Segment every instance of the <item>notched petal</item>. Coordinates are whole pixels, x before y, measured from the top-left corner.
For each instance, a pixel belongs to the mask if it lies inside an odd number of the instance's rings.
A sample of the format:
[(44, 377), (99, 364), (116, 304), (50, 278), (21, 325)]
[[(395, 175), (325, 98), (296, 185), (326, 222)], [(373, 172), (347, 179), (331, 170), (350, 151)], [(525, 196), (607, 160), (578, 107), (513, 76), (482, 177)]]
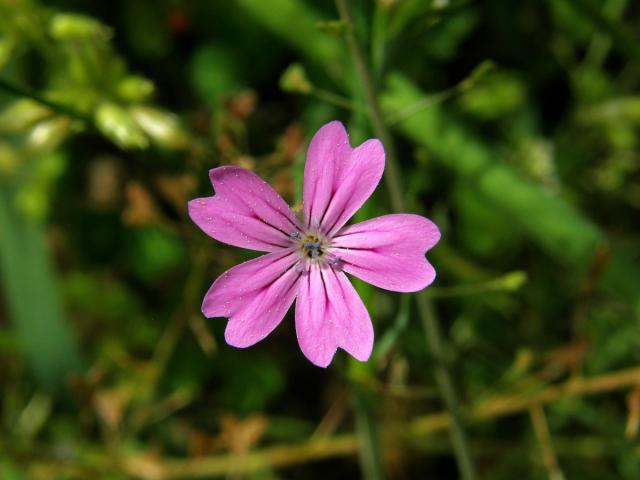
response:
[(348, 220), (366, 201), (378, 185), (384, 169), (385, 155), (382, 143), (376, 139), (369, 139), (356, 148), (351, 147), (346, 131), (340, 122), (334, 121), (323, 126), (311, 140), (305, 166), (304, 191), (303, 195), (306, 226), (318, 225), (322, 232), (330, 236), (342, 227)]
[(300, 274), (293, 267), (297, 258), (291, 250), (270, 253), (236, 266), (222, 274), (213, 284), (205, 296), (202, 308), (204, 315), (208, 317), (228, 317), (229, 321), (225, 331), (225, 338), (228, 344), (242, 348), (250, 346), (265, 338), (281, 321), (297, 295), (297, 284)]
[(189, 202), (188, 207), (190, 217), (205, 233), (217, 240), (235, 246), (261, 251), (271, 252), (291, 245), (290, 233), (301, 228), (300, 223), (284, 200), (280, 196), (269, 184), (252, 172), (238, 167), (226, 166), (210, 170), (210, 177), (214, 190), (214, 196), (195, 199)]
[(370, 357), (373, 346), (374, 331), (369, 315), (362, 301), (344, 273), (338, 272), (331, 268), (323, 268), (314, 265), (308, 273), (300, 278), (298, 298), (296, 305), (296, 332), (302, 352), (311, 362), (320, 367), (328, 367), (338, 348), (342, 348), (359, 361), (366, 361)]
[(334, 253), (340, 257), (344, 271), (380, 288), (402, 292), (412, 292), (422, 290), (434, 281), (436, 274), (435, 270), (425, 257), (425, 253), (440, 240), (440, 231), (433, 222), (422, 216), (410, 214), (393, 214), (379, 217), (343, 228), (333, 239)]

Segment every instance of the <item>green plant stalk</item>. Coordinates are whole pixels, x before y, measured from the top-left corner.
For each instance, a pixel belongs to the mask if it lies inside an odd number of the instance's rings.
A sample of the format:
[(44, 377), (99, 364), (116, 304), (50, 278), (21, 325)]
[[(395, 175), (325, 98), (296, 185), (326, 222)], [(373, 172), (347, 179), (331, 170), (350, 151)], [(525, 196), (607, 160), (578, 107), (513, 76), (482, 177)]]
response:
[(14, 84), (0, 77), (0, 89), (14, 96), (28, 98), (37, 102), (44, 106), (45, 106), (56, 112), (87, 123), (88, 124), (92, 124), (92, 120), (87, 116), (80, 112), (70, 107), (47, 99), (34, 92)]
[(372, 408), (367, 393), (361, 386), (353, 385), (352, 394), (356, 415), (355, 417), (358, 436), (358, 445), (359, 457), (363, 474), (363, 478), (367, 480), (384, 480), (386, 477), (382, 464), (382, 459), (378, 448), (379, 442), (378, 437), (378, 433), (375, 422), (375, 417), (371, 414)]
[(398, 168), (395, 162), (395, 149), (388, 131), (382, 120), (382, 115), (377, 100), (373, 81), (361, 47), (355, 35), (349, 4), (347, 0), (336, 0), (337, 7), (342, 21), (348, 25), (345, 33), (346, 39), (351, 56), (356, 68), (357, 78), (363, 89), (366, 104), (374, 133), (378, 136), (384, 145), (386, 152), (385, 179), (393, 210), (402, 212), (404, 203), (401, 189)]
[(358, 106), (346, 98), (329, 91), (321, 89), (314, 87), (311, 94), (315, 96), (319, 99), (326, 102), (348, 110), (354, 111), (358, 109)]
[[(416, 295), (418, 309), (425, 333), (428, 346), (433, 355), (436, 362), (435, 379), (442, 398), (451, 416), (451, 440), (461, 477), (465, 480), (472, 480), (476, 478), (475, 471), (464, 430), (460, 419), (458, 398), (449, 372), (443, 358), (443, 342), (438, 320), (428, 298), (423, 293)], [(393, 210), (399, 212), (403, 211), (403, 201), (399, 171), (396, 161), (395, 149), (390, 135), (383, 121), (375, 90), (374, 84), (362, 50), (354, 31), (352, 17), (348, 0), (335, 0), (342, 21), (347, 25), (346, 36), (348, 47), (355, 65), (358, 79), (364, 91), (365, 98), (374, 132), (385, 145), (386, 153), (386, 164), (385, 179)]]

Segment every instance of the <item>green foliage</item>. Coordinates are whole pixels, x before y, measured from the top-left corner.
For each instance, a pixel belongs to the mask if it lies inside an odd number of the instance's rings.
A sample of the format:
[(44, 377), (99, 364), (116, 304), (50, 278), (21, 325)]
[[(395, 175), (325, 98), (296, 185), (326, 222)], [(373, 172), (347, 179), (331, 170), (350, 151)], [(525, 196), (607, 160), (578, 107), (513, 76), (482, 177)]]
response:
[[(354, 280), (377, 331), (374, 353), (368, 364), (348, 360), (342, 351), (326, 371), (309, 365), (297, 348), (292, 312), (268, 339), (249, 349), (233, 349), (224, 342), (225, 319), (205, 319), (199, 310), (204, 292), (221, 272), (257, 254), (219, 244), (204, 235), (187, 217), (186, 201), (211, 192), (207, 170), (227, 163), (255, 170), (299, 210), (306, 144), (317, 128), (333, 118), (345, 122), (353, 145), (374, 136), (371, 104), (348, 40), (353, 33), (361, 46), (391, 139), (386, 141), (387, 173), (395, 159), (406, 210), (435, 219), (443, 239), (428, 255), (438, 274), (428, 291), (446, 338), (442, 356), (462, 399), (461, 415), (482, 480), (522, 478), (637, 479), (640, 475), (637, 443), (640, 406), (637, 365), (640, 358), (640, 239), (636, 225), (640, 206), (640, 55), (637, 8), (627, 0), (489, 1), (447, 0), (350, 0), (354, 23), (342, 19), (333, 3), (293, 0), (77, 2), (69, 0), (0, 0), (0, 390), (0, 478), (9, 480), (48, 479), (357, 477), (460, 478), (445, 431), (451, 424), (437, 390), (438, 363), (421, 326), (414, 295), (388, 292)], [(386, 178), (353, 222), (392, 212)]]

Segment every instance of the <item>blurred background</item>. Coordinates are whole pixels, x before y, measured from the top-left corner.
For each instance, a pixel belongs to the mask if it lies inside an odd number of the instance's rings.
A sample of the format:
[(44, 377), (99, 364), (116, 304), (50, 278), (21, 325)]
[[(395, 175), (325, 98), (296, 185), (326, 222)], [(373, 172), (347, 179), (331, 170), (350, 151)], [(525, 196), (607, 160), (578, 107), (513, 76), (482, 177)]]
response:
[[(640, 146), (640, 82), (639, 5), (628, 0), (361, 0), (326, 2), (307, 0), (149, 0), (79, 1), (0, 0), (0, 476), (3, 480), (231, 478), (266, 479), (416, 479), (640, 479), (640, 348)], [(310, 365), (297, 346), (291, 311), (271, 337), (245, 351), (224, 344), (225, 319), (205, 319), (199, 311), (203, 295), (217, 275), (253, 254), (208, 239), (186, 216), (187, 200), (211, 193), (207, 169), (228, 163), (253, 170), (267, 180), (293, 205), (299, 205), (307, 142), (319, 126), (335, 118), (346, 122), (353, 144), (381, 134), (399, 177), (382, 183), (360, 214), (363, 219), (393, 211), (393, 187), (401, 192), (405, 210), (429, 216), (442, 228), (443, 241), (428, 255), (439, 275), (421, 300), (356, 283), (376, 326), (376, 346), (371, 360), (361, 365), (340, 351), (326, 371)], [(443, 376), (453, 380), (459, 409), (442, 400)], [(449, 429), (460, 423), (467, 441), (450, 442)]]

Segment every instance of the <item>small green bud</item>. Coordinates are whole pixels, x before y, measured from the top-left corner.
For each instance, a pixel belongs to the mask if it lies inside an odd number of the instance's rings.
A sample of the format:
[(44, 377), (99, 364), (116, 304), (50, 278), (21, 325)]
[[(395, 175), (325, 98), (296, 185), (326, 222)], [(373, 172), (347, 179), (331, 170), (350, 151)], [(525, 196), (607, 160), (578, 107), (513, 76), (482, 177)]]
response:
[(181, 149), (185, 148), (188, 142), (187, 136), (183, 129), (180, 127), (178, 118), (173, 114), (151, 107), (138, 105), (130, 108), (129, 110), (134, 119), (137, 123), (152, 140), (160, 146), (169, 149)]
[(279, 84), (281, 89), (286, 92), (303, 94), (306, 95), (311, 93), (314, 87), (308, 79), (304, 67), (299, 63), (293, 63), (282, 74)]
[(95, 115), (96, 126), (104, 135), (122, 148), (134, 148), (143, 149), (148, 147), (149, 142), (144, 132), (128, 111), (117, 104), (111, 103), (102, 103), (96, 108)]
[(152, 82), (145, 78), (138, 76), (132, 75), (126, 77), (119, 82), (116, 88), (116, 92), (121, 99), (125, 101), (136, 102), (142, 102), (148, 100), (154, 91), (154, 86)]
[(520, 270), (511, 272), (503, 276), (496, 281), (507, 291), (516, 291), (522, 287), (527, 281), (527, 276), (526, 272)]
[(52, 17), (49, 30), (52, 37), (57, 40), (79, 40), (93, 38), (101, 38), (106, 40), (111, 37), (111, 30), (106, 26), (95, 19), (84, 15), (64, 13), (59, 13)]

